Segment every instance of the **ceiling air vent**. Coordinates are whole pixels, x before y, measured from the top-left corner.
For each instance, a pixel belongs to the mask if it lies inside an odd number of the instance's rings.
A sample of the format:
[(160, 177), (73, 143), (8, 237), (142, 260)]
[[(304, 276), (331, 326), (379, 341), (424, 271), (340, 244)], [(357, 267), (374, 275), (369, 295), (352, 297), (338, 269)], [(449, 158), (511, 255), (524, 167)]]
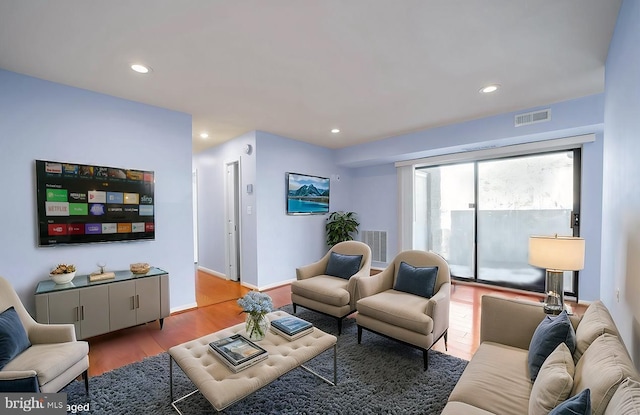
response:
[(546, 122), (551, 120), (551, 109), (546, 109), (544, 110), (538, 111), (520, 114), (515, 116), (515, 127), (518, 127), (542, 122)]

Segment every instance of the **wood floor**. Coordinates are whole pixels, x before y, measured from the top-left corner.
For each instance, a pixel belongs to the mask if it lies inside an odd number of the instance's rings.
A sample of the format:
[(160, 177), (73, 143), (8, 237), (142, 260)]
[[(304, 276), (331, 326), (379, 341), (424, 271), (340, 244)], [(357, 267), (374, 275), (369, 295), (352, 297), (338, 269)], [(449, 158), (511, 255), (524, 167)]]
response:
[[(158, 321), (89, 339), (90, 350), (89, 355), (90, 362), (89, 375), (94, 376), (166, 351), (173, 346), (205, 335), (244, 321), (244, 315), (235, 300), (249, 290), (237, 283), (228, 281), (203, 273), (197, 273), (196, 284), (198, 308), (184, 312), (173, 314), (164, 320), (164, 328), (160, 331)], [(435, 350), (469, 360), (479, 345), (480, 304), (481, 296), (488, 293), (497, 293), (512, 298), (538, 299), (534, 296), (506, 291), (497, 291), (487, 287), (458, 284), (454, 284), (451, 301), (448, 351), (444, 351), (444, 344), (442, 340), (434, 346)], [(290, 304), (290, 286), (286, 285), (266, 291), (272, 297), (275, 308)], [(586, 306), (572, 304), (578, 313)]]

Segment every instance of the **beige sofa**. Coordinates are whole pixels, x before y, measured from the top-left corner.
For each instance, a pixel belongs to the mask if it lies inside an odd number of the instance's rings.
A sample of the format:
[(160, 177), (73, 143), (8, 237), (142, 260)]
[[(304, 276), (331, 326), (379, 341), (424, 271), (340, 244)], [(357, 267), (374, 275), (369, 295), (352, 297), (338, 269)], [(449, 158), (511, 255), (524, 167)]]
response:
[(551, 409), (565, 400), (557, 396), (563, 388), (571, 398), (585, 389), (590, 388), (593, 415), (640, 414), (640, 389), (639, 376), (620, 337), (617, 329), (606, 307), (599, 301), (590, 305), (582, 317), (571, 316), (571, 320), (576, 333), (576, 351), (566, 359), (567, 372), (574, 377), (569, 377), (560, 383), (545, 374), (540, 373), (534, 384), (530, 379), (527, 361), (529, 344), (536, 328), (545, 317), (541, 303), (503, 298), (497, 295), (485, 295), (482, 300), (480, 345), (451, 394), (442, 415), (527, 414), (548, 413), (549, 409), (540, 410), (546, 404)]

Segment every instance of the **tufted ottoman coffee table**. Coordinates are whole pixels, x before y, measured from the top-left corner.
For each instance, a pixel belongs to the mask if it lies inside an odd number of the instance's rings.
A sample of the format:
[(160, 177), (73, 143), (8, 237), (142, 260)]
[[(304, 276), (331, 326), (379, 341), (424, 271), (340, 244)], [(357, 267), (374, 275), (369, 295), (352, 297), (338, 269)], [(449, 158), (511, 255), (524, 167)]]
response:
[[(301, 367), (328, 383), (335, 386), (337, 379), (336, 337), (314, 328), (313, 332), (293, 341), (288, 340), (268, 330), (264, 339), (256, 342), (269, 352), (267, 359), (235, 374), (211, 352), (208, 345), (212, 341), (236, 334), (242, 334), (246, 336), (244, 323), (242, 323), (206, 336), (169, 348), (170, 362), (170, 392), (171, 404), (178, 413), (182, 414), (176, 404), (199, 391), (211, 404), (216, 410), (220, 411), (262, 388), (297, 367)], [(332, 347), (334, 354), (333, 382), (302, 365)], [(173, 390), (173, 365), (174, 361), (198, 389), (174, 401)], [(290, 315), (280, 310), (267, 314), (269, 321)]]

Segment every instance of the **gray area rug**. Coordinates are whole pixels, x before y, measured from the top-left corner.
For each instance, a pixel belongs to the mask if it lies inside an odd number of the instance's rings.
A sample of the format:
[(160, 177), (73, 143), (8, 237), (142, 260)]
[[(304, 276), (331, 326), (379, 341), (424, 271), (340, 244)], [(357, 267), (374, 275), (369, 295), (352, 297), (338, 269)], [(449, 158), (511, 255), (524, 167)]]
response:
[[(338, 337), (338, 384), (334, 388), (302, 369), (296, 369), (222, 412), (230, 414), (440, 414), (454, 386), (468, 363), (464, 360), (434, 351), (429, 351), (429, 370), (423, 371), (422, 352), (386, 338), (364, 331), (362, 344), (358, 345), (355, 319), (345, 319), (342, 335)], [(169, 355), (164, 353), (90, 379), (89, 414), (176, 414), (169, 402)], [(184, 414), (202, 414), (215, 412), (206, 400), (198, 393), (177, 405)], [(335, 320), (298, 307), (298, 316), (311, 322), (317, 327), (334, 335), (337, 331)], [(329, 379), (333, 379), (333, 354), (330, 350), (310, 361), (306, 365)], [(177, 398), (196, 389), (178, 367), (174, 364), (174, 393)], [(68, 404), (87, 404), (83, 382), (74, 382), (62, 391), (68, 393)], [(284, 306), (282, 310), (292, 313), (291, 306)]]

